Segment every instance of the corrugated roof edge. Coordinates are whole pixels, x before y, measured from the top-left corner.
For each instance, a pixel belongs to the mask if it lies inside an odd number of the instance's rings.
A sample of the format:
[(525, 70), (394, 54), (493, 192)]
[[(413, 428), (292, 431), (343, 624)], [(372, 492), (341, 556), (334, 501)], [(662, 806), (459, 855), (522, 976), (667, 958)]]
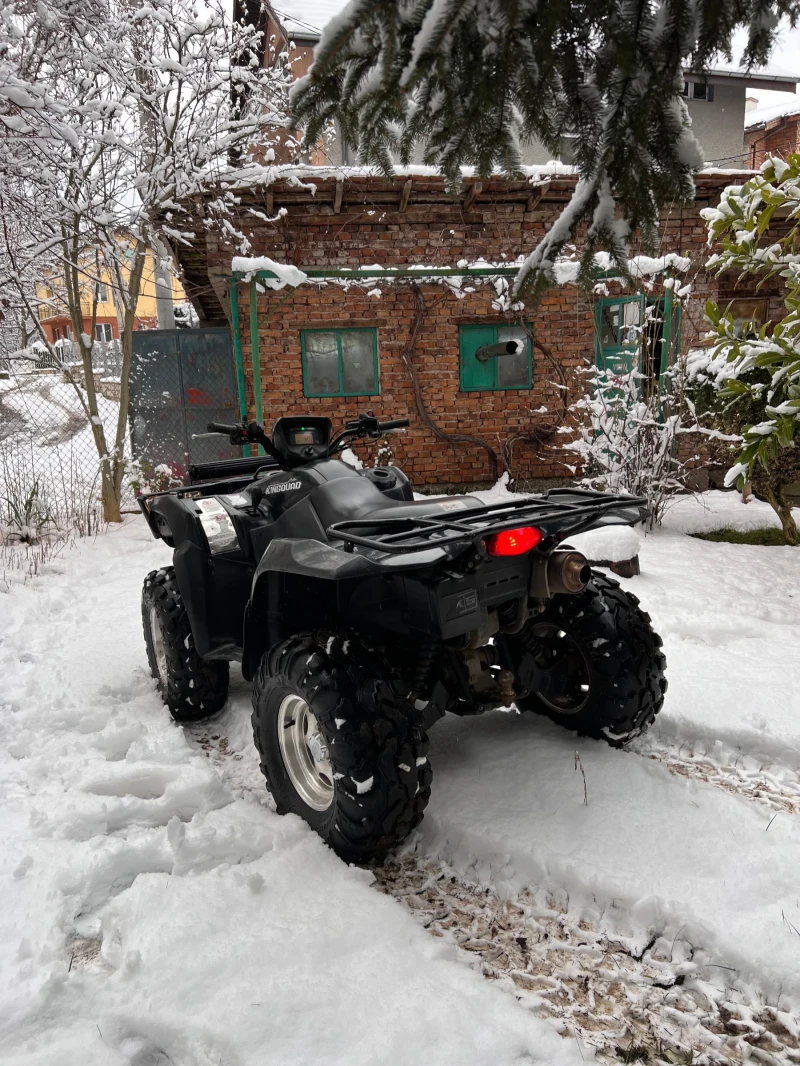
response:
[(778, 119), (800, 115), (800, 100), (793, 102), (786, 102), (755, 109), (745, 114), (744, 129), (746, 130), (758, 128)]

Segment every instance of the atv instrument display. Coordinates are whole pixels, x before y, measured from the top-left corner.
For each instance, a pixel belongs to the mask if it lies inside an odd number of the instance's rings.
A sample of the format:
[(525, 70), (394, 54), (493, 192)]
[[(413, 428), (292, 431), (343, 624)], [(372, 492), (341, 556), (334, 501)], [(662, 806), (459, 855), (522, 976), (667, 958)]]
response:
[(371, 411), (347, 423), (336, 437), (326, 416), (279, 417), (269, 438), (260, 423), (209, 424), (208, 431), (263, 450), (264, 454), (191, 467), (189, 484), (138, 498), (152, 533), (174, 549), (172, 565), (147, 575), (141, 600), (149, 667), (175, 720), (194, 721), (218, 712), (226, 702), (230, 661), (240, 661), (243, 676), (253, 682), (253, 729), (262, 769), (279, 811), (299, 813), (345, 860), (362, 862), (381, 857), (419, 824), (430, 795), (427, 730), (444, 714), (473, 715), (502, 706), (537, 711), (569, 729), (619, 745), (646, 730), (662, 706), (666, 685), (661, 641), (635, 599), (564, 542), (569, 535), (607, 524), (635, 524), (644, 516), (642, 499), (569, 488), (486, 505), (471, 495), (415, 498), (406, 476), (396, 467), (356, 468), (336, 456), (351, 442), (406, 428), (407, 418), (381, 422)]

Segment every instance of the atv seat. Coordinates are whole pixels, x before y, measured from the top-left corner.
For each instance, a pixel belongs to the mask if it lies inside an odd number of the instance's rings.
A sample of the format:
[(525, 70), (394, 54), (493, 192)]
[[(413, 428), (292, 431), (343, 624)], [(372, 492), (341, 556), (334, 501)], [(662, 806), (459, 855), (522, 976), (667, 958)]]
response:
[(365, 478), (348, 478), (332, 481), (320, 486), (312, 493), (311, 500), (322, 524), (326, 529), (337, 522), (370, 519), (417, 519), (421, 517), (456, 517), (458, 512), (472, 510), (484, 506), (476, 497), (445, 497), (409, 502), (389, 499), (370, 481)]

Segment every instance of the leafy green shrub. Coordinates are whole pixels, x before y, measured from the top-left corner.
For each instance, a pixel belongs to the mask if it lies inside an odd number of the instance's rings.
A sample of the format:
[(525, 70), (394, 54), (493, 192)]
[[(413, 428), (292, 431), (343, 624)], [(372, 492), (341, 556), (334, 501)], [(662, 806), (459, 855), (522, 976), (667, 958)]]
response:
[(800, 254), (800, 154), (789, 154), (786, 160), (769, 156), (756, 176), (741, 185), (731, 185), (724, 189), (719, 206), (700, 212), (708, 224), (709, 243), (719, 248), (706, 265), (718, 273), (736, 272), (740, 279), (751, 278), (760, 286), (777, 277), (784, 283), (786, 315), (778, 322), (742, 331), (729, 313), (711, 301), (706, 306), (706, 319), (710, 326), (711, 356), (720, 371), (716, 376), (722, 397), (728, 400), (752, 396), (754, 403), (746, 419), (747, 404), (740, 409), (744, 441), (739, 461), (731, 475), (741, 483), (753, 476), (754, 466), (792, 465), (792, 459), (779, 458), (780, 449), (796, 449), (800, 410)]
[[(688, 393), (694, 405), (698, 420), (726, 436), (746, 434), (749, 427), (758, 426), (768, 418), (771, 376), (767, 369), (757, 368), (746, 371), (736, 378), (729, 377), (733, 367), (726, 361), (712, 358), (709, 351), (692, 353), (694, 358), (690, 364), (693, 377)], [(788, 494), (789, 487), (800, 480), (800, 423), (794, 421), (792, 438), (773, 450), (759, 454), (749, 467), (749, 479), (755, 494), (770, 503), (780, 519), (786, 544), (798, 544), (798, 530), (792, 514), (791, 500)], [(716, 457), (726, 466), (739, 448), (731, 449), (731, 444), (719, 439), (716, 445)], [(743, 464), (735, 464), (729, 472), (729, 483), (744, 473)], [(731, 390), (732, 383), (743, 387)], [(703, 367), (703, 354), (707, 360)]]

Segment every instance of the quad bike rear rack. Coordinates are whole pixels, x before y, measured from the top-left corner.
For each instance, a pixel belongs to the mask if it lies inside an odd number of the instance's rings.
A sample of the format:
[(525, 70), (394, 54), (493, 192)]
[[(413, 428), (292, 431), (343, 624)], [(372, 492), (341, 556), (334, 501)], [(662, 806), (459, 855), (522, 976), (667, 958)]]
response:
[(593, 523), (607, 515), (619, 518), (619, 522), (603, 523), (632, 525), (648, 517), (644, 498), (568, 488), (550, 490), (541, 496), (488, 505), (470, 510), (460, 510), (451, 516), (433, 517), (427, 516), (346, 520), (327, 527), (327, 536), (344, 542), (344, 551), (353, 552), (357, 547), (392, 554), (412, 552), (453, 544), (479, 541), (488, 533), (517, 527), (522, 524), (533, 524), (548, 536), (556, 536), (558, 540), (591, 527)]

